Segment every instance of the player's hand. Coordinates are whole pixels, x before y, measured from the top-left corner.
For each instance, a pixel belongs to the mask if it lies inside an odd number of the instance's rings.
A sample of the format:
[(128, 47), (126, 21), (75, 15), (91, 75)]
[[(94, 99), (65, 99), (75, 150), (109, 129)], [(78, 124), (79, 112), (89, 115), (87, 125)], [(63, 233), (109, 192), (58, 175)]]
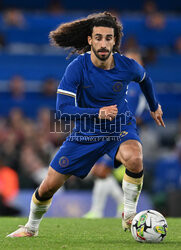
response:
[(164, 122), (162, 118), (163, 114), (162, 109), (160, 105), (158, 105), (158, 109), (154, 112), (150, 112), (152, 117), (155, 121), (158, 126), (160, 126), (165, 127), (165, 126)]
[(115, 118), (118, 112), (117, 105), (110, 105), (112, 106), (108, 106), (100, 108), (99, 113), (99, 119), (107, 119), (111, 121)]

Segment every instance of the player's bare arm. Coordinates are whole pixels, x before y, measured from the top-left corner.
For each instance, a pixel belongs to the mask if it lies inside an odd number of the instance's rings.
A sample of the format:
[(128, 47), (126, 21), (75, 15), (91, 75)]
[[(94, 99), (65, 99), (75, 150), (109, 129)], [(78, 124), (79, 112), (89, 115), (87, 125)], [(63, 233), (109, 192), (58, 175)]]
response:
[(166, 127), (165, 126), (163, 119), (162, 120), (163, 112), (161, 106), (162, 105), (158, 105), (158, 109), (154, 112), (151, 112), (151, 115), (152, 117), (155, 121), (158, 126)]

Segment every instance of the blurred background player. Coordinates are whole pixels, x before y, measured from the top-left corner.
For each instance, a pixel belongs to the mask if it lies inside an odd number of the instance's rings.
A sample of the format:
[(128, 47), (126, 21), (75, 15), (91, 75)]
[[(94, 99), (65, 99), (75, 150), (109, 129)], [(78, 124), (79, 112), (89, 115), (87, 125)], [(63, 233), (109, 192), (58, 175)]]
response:
[(96, 218), (100, 218), (104, 217), (104, 211), (106, 204), (106, 203), (108, 196), (110, 196), (115, 200), (117, 208), (116, 217), (121, 217), (121, 215), (122, 211), (121, 206), (123, 203), (123, 192), (121, 188), (121, 187), (116, 179), (113, 174), (114, 164), (113, 160), (107, 155), (105, 155), (99, 159), (96, 163), (91, 171), (91, 173), (95, 179), (93, 188), (92, 193), (92, 201), (90, 211), (83, 216), (85, 218), (91, 219)]
[[(111, 196), (116, 202), (117, 206), (117, 210), (116, 217), (120, 217), (122, 213), (123, 207), (123, 192), (120, 185), (116, 179), (114, 175), (114, 163), (112, 159), (107, 155), (105, 155), (98, 160), (91, 171), (91, 174), (95, 177), (93, 189), (92, 194), (92, 201), (90, 211), (83, 216), (85, 218), (100, 218), (104, 217), (104, 211), (106, 203), (108, 196)], [(134, 82), (130, 82), (128, 87), (127, 96), (127, 100), (131, 111), (135, 116), (137, 121), (137, 125), (141, 125), (144, 123), (144, 119), (145, 115), (148, 115), (148, 107), (145, 98), (140, 89), (139, 85)], [(126, 56), (135, 60), (141, 65), (143, 65), (141, 54), (138, 50), (132, 49), (125, 54)], [(124, 166), (122, 165), (116, 171), (119, 175), (123, 177)], [(119, 179), (120, 181), (120, 176)]]

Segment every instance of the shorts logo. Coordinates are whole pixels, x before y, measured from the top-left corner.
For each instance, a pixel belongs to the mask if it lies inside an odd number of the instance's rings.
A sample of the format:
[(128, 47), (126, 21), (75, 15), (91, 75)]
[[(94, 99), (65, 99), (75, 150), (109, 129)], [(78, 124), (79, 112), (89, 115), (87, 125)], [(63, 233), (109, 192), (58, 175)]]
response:
[(62, 167), (67, 167), (69, 164), (69, 160), (66, 156), (62, 156), (59, 161), (59, 165)]
[(123, 131), (120, 133), (120, 137), (123, 137), (127, 135), (129, 133), (127, 131)]
[(123, 86), (123, 83), (121, 82), (116, 82), (113, 86), (113, 91), (118, 92), (120, 92)]

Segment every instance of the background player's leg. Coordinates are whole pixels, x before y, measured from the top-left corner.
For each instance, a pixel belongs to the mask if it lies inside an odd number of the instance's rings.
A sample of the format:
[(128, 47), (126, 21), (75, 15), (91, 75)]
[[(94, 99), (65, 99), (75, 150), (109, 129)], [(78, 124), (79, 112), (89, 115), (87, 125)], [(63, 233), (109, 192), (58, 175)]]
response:
[[(99, 218), (103, 217), (105, 207), (107, 199), (107, 198), (110, 194), (115, 200), (119, 208), (123, 201), (123, 193), (121, 188), (118, 184), (114, 177), (111, 175), (110, 175), (103, 179), (98, 178), (95, 180), (92, 195), (92, 203), (90, 211), (86, 214), (85, 213), (84, 218)], [(120, 217), (120, 212), (119, 211), (116, 215)]]
[(122, 184), (124, 195), (124, 217), (125, 221), (134, 216), (134, 213), (135, 215), (139, 196), (142, 188), (143, 180), (143, 174), (142, 153), (142, 147), (140, 143), (138, 141), (134, 140), (128, 140), (120, 145), (119, 149), (116, 155), (116, 160), (120, 161), (121, 162), (125, 165), (126, 169), (123, 180), (123, 184)]
[(108, 177), (104, 178), (106, 179), (101, 179), (99, 178), (95, 179), (94, 184), (93, 190), (92, 193), (92, 202), (90, 211), (86, 214), (85, 213), (84, 218), (99, 218), (103, 217), (103, 213), (105, 206), (106, 200), (109, 193)]
[(123, 199), (123, 192), (120, 186), (117, 181), (113, 175), (110, 175), (109, 177), (109, 181), (108, 186), (109, 184), (110, 195), (113, 197), (117, 204), (117, 212), (116, 216), (119, 217), (121, 216), (122, 211), (121, 207), (122, 209)]

